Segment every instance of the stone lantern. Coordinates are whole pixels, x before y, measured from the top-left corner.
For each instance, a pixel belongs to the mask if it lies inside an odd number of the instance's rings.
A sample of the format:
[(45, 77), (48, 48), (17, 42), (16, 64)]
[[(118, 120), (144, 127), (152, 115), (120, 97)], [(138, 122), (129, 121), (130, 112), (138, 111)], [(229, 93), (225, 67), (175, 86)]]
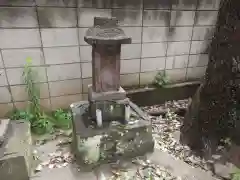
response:
[(88, 101), (82, 101), (74, 103), (70, 105), (73, 116), (73, 133), (72, 150), (76, 158), (77, 163), (82, 165), (81, 170), (90, 170), (100, 163), (109, 162), (113, 162), (119, 159), (130, 158), (144, 155), (153, 151), (154, 147), (154, 143), (152, 135), (151, 122), (141, 109), (127, 98), (124, 89), (120, 87), (120, 64), (121, 44), (127, 44), (131, 43), (131, 38), (127, 37), (121, 28), (118, 27), (116, 18), (104, 18), (96, 17), (94, 20), (94, 27), (88, 29), (84, 38), (85, 41), (92, 46), (92, 83), (88, 88)]

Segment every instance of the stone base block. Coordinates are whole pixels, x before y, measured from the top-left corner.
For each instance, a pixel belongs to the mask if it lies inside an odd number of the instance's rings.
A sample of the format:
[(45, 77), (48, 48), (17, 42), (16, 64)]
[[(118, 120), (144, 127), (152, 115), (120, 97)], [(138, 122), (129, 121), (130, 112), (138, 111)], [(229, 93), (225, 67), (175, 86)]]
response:
[(94, 126), (89, 125), (91, 120), (88, 112), (89, 104), (87, 101), (83, 101), (83, 102), (72, 104), (71, 107), (73, 114), (73, 139), (72, 150), (76, 157), (78, 163), (86, 170), (91, 170), (93, 167), (102, 163), (114, 162), (120, 159), (127, 159), (145, 155), (147, 153), (153, 152), (154, 146), (154, 142), (152, 136), (152, 128), (151, 123), (134, 110), (135, 114), (135, 118), (123, 124), (120, 122), (114, 121), (105, 123), (102, 128), (98, 128)]
[(126, 92), (121, 86), (118, 91), (101, 92), (101, 93), (94, 92), (92, 88), (92, 85), (88, 85), (88, 97), (89, 101), (105, 101), (118, 100), (122, 100), (126, 98)]
[(1, 167), (0, 170), (1, 180), (28, 180), (31, 174), (32, 152), (31, 146), (32, 144), (31, 133), (30, 128), (30, 124), (26, 122), (16, 121), (11, 121), (9, 125), (9, 129), (7, 134), (6, 136), (7, 140), (4, 144), (4, 145), (0, 147), (0, 163)]

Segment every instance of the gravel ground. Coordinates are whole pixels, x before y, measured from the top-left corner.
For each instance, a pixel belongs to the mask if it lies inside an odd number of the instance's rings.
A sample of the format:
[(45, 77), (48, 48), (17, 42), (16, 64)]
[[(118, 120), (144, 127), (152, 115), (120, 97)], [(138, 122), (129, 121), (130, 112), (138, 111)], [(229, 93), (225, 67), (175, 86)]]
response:
[(183, 118), (173, 113), (169, 112), (168, 112), (166, 117), (152, 117), (153, 137), (154, 135), (155, 143), (155, 148), (159, 149), (172, 155), (176, 158), (184, 161), (194, 167), (200, 167), (206, 170), (208, 170), (208, 168), (207, 164), (204, 160), (199, 157), (195, 156), (191, 151), (188, 146), (184, 146), (180, 144), (179, 139), (179, 138), (180, 137), (176, 137), (176, 133), (179, 136), (180, 132), (181, 122)]
[(150, 116), (152, 123), (153, 130), (153, 134), (156, 144), (156, 148), (161, 150), (167, 152), (175, 157), (175, 158), (180, 159), (186, 162), (192, 166), (195, 167), (200, 167), (205, 170), (209, 170), (209, 168), (206, 163), (204, 159), (201, 159), (201, 158), (194, 155), (191, 151), (188, 146), (184, 146), (180, 144), (179, 139), (179, 137), (176, 138), (176, 134), (180, 135), (180, 131), (181, 123), (184, 117), (179, 116), (173, 112), (172, 113), (172, 109), (174, 109), (187, 108), (190, 102), (190, 99), (183, 99), (185, 100), (172, 101), (168, 101), (163, 104), (159, 105), (144, 107), (142, 109), (147, 112), (161, 111), (165, 111), (167, 112), (165, 116), (164, 117), (160, 116), (156, 117)]
[(142, 107), (143, 110), (147, 112), (152, 112), (167, 111), (169, 108), (170, 110), (177, 109), (185, 109), (187, 108), (190, 101), (190, 99), (183, 99), (185, 100), (172, 101), (168, 101), (163, 104), (151, 106)]
[[(138, 166), (138, 167), (134, 172), (126, 170), (122, 171), (116, 170), (118, 171), (113, 171), (113, 176), (109, 179), (107, 180), (181, 180), (181, 178), (179, 177), (175, 177), (168, 173), (166, 169), (152, 163), (148, 160), (144, 160), (136, 159), (132, 162)], [(106, 179), (102, 179), (100, 180), (104, 180)]]

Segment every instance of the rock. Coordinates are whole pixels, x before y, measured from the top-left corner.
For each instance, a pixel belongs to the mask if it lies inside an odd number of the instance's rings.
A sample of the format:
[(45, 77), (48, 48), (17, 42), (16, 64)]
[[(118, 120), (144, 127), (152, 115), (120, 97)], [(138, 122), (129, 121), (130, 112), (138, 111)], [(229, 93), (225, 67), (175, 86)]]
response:
[(1, 167), (0, 170), (1, 180), (28, 180), (31, 173), (32, 155), (32, 151), (31, 147), (32, 143), (30, 127), (30, 124), (26, 122), (16, 121), (11, 121), (9, 125), (9, 131), (7, 134), (8, 138), (8, 142), (4, 143), (4, 147), (0, 147), (4, 149), (4, 154), (0, 159), (0, 163)]
[(176, 131), (174, 132), (173, 133), (173, 138), (177, 141), (175, 142), (180, 143), (180, 133), (181, 135), (180, 131)]
[(230, 157), (230, 161), (235, 165), (238, 167), (240, 167), (240, 146), (235, 145), (233, 144), (230, 149), (229, 151)]
[(219, 163), (215, 163), (214, 166), (215, 174), (220, 177), (228, 179), (232, 178), (231, 177), (231, 173), (233, 173), (233, 171), (234, 171), (236, 167), (231, 163), (228, 162), (224, 164)]
[(10, 121), (9, 119), (2, 119), (4, 120), (0, 120), (0, 148), (1, 146), (4, 142), (5, 141), (7, 132), (9, 127)]
[[(82, 154), (84, 159), (83, 160), (88, 164), (97, 163), (100, 159), (100, 145), (102, 136), (98, 136), (98, 135), (96, 136), (87, 138), (85, 141), (80, 139), (79, 138), (79, 143), (78, 147), (79, 153), (81, 153)], [(80, 145), (80, 141), (82, 142)]]
[(231, 175), (240, 165), (240, 146), (238, 146), (234, 144), (232, 144), (230, 148), (227, 150), (228, 149), (222, 150), (222, 152), (216, 157), (216, 155), (214, 155), (214, 161), (215, 159), (214, 166), (215, 174), (220, 177), (229, 179), (230, 177), (231, 179)]

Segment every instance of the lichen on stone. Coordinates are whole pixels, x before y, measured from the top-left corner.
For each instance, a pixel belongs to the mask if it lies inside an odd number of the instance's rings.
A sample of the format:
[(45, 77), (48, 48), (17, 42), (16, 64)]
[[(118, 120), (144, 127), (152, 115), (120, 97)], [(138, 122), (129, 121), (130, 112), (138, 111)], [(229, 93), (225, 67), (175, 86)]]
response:
[(81, 137), (78, 141), (78, 151), (81, 153), (82, 159), (86, 164), (90, 164), (95, 163), (100, 160), (100, 141), (102, 137), (103, 136), (97, 135), (99, 136), (90, 137), (86, 139), (81, 139)]

